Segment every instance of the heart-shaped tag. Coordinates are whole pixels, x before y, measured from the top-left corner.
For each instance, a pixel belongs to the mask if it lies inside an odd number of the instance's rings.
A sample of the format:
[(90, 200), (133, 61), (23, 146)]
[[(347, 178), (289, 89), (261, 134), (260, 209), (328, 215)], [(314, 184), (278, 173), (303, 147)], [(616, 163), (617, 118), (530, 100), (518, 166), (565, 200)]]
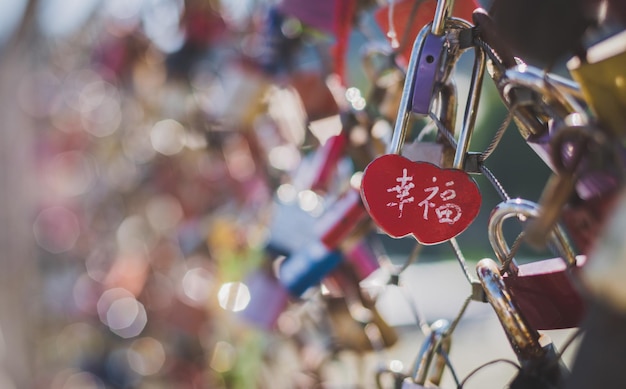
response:
[(461, 233), (473, 222), (479, 211), (481, 203), (481, 195), (476, 183), (466, 172), (456, 169), (442, 169), (430, 163), (424, 162), (414, 162), (396, 154), (389, 154), (380, 157), (371, 162), (364, 171), (361, 187), (363, 201), (370, 215), (380, 228), (392, 237), (399, 238), (411, 234), (422, 244), (429, 245), (445, 242)]

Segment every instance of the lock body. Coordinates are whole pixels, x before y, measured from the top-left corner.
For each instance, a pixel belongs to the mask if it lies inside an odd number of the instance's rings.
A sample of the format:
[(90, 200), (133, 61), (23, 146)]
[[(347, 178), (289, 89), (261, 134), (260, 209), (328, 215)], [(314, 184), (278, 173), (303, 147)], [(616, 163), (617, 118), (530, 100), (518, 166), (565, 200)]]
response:
[(577, 58), (573, 58), (568, 62), (567, 67), (575, 81), (579, 82), (583, 94), (598, 120), (603, 124), (616, 136), (623, 137), (625, 133), (624, 123), (626, 122), (626, 51), (622, 43), (626, 37), (626, 30), (599, 42), (587, 49), (586, 63)]
[[(519, 266), (512, 260), (507, 272), (502, 278), (507, 291), (525, 317), (528, 326), (534, 330), (562, 329), (576, 327), (584, 315), (585, 309), (585, 304), (581, 294), (581, 288), (577, 280), (578, 271), (585, 262), (586, 256), (575, 256), (572, 248), (558, 224), (550, 233), (548, 240), (563, 257), (533, 262)], [(541, 213), (539, 206), (532, 202), (520, 199), (513, 199), (500, 203), (492, 212), (488, 226), (490, 242), (499, 260), (503, 263), (508, 256), (510, 250), (503, 236), (503, 224), (506, 219), (515, 217), (534, 218), (538, 217)]]
[(328, 208), (315, 225), (315, 231), (321, 242), (330, 248), (336, 248), (350, 236), (360, 222), (366, 218), (367, 212), (362, 202), (359, 191), (353, 188), (350, 188)]
[[(284, 201), (278, 198), (275, 202), (272, 216), (272, 220), (269, 227), (270, 235), (265, 248), (268, 253), (273, 256), (288, 256), (310, 243), (315, 235), (316, 221), (318, 220), (310, 213), (302, 209), (296, 200)], [(289, 191), (295, 191), (294, 187), (290, 187)]]
[(303, 249), (295, 252), (284, 260), (280, 265), (278, 275), (280, 282), (287, 291), (293, 296), (300, 297), (310, 288), (319, 284), (325, 276), (338, 266), (343, 257), (340, 251), (330, 249), (321, 242), (314, 242)]
[[(572, 282), (562, 258), (554, 258), (525, 264), (518, 265), (518, 274), (514, 275), (507, 274), (503, 275), (503, 281), (508, 290), (527, 320), (530, 327), (539, 330), (548, 330), (573, 328), (579, 325), (586, 311), (586, 305), (579, 291)], [(583, 266), (586, 259), (586, 256), (578, 256), (578, 266)], [(575, 267), (573, 272), (578, 273), (579, 267)]]
[(346, 261), (353, 267), (355, 274), (359, 280), (363, 280), (370, 275), (380, 267), (376, 254), (368, 242), (371, 237), (366, 236), (362, 238), (351, 247), (345, 250)]
[(420, 51), (414, 80), (412, 98), (412, 112), (423, 115), (427, 115), (430, 111), (435, 85), (440, 81), (441, 75), (439, 71), (444, 48), (445, 39), (444, 35), (439, 36), (431, 34), (427, 34), (425, 38)]
[(335, 173), (340, 160), (343, 156), (347, 145), (347, 136), (343, 133), (331, 136), (316, 152), (311, 168), (312, 172), (312, 181), (308, 187), (312, 190), (318, 192), (327, 192), (332, 180), (335, 176)]
[(331, 296), (325, 296), (324, 299), (327, 311), (329, 323), (337, 343), (337, 347), (358, 352), (378, 351), (392, 346), (398, 341), (398, 335), (394, 328), (387, 323), (374, 306), (368, 307), (367, 308), (350, 298)]

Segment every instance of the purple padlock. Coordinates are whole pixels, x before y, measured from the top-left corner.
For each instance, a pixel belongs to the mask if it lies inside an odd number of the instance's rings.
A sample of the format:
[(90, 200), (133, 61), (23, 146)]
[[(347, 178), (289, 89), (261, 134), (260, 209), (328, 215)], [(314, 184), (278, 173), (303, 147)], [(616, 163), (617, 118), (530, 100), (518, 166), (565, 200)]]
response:
[(424, 39), (421, 49), (419, 53), (419, 57), (415, 72), (412, 99), (412, 112), (417, 114), (428, 115), (429, 113), (435, 85), (440, 78), (440, 74), (439, 70), (445, 42), (445, 35), (438, 36), (431, 34), (427, 34)]
[(285, 14), (298, 19), (305, 24), (311, 27), (318, 29), (327, 33), (335, 33), (337, 28), (335, 20), (335, 12), (337, 7), (336, 0), (318, 0), (313, 2), (308, 0), (285, 0), (279, 3), (278, 9)]
[(239, 312), (239, 316), (245, 321), (255, 326), (268, 331), (275, 329), (277, 324), (278, 319), (288, 306), (289, 300), (289, 295), (287, 291), (269, 269), (264, 268), (260, 268), (251, 272), (245, 279), (244, 284), (248, 287), (250, 294), (250, 301), (244, 310)]

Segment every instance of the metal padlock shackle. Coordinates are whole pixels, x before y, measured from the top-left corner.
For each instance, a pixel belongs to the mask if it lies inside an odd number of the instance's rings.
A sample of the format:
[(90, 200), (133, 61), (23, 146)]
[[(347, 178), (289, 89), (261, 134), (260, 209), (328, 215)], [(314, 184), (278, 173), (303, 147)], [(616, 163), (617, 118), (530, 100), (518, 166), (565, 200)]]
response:
[[(405, 139), (411, 114), (410, 108), (418, 62), (424, 41), (428, 35), (432, 33), (433, 23), (422, 28), (413, 45), (412, 54), (407, 67), (406, 78), (403, 88), (397, 116), (394, 125), (392, 139), (387, 149), (387, 154), (401, 154)], [(463, 169), (476, 119), (486, 61), (486, 55), (480, 47), (475, 47), (475, 55), (474, 64), (464, 116), (463, 125), (459, 134), (453, 162), (453, 167), (457, 169)], [(456, 28), (472, 28), (470, 23), (458, 18), (446, 18), (445, 22)], [(446, 0), (439, 0), (438, 7), (445, 8)], [(438, 16), (445, 15), (443, 9)]]
[(451, 345), (451, 338), (449, 333), (450, 325), (447, 320), (441, 319), (432, 323), (430, 327), (430, 333), (426, 335), (414, 364), (414, 368), (411, 374), (412, 379), (407, 377), (413, 384), (424, 385), (428, 382), (437, 386), (441, 381), (446, 364), (446, 362), (440, 350), (449, 353)]
[(454, 6), (454, 0), (438, 0), (433, 21), (431, 27), (431, 33), (435, 35), (443, 35), (445, 29), (446, 19), (450, 17), (452, 10)]
[[(514, 217), (534, 218), (539, 217), (541, 210), (537, 204), (528, 200), (516, 198), (507, 200), (502, 202), (495, 207), (490, 216), (488, 224), (488, 239), (499, 261), (503, 264), (511, 251), (504, 237), (503, 230), (503, 224), (505, 220)], [(561, 254), (561, 258), (565, 261), (568, 267), (576, 266), (576, 255), (562, 228), (557, 224), (551, 231), (549, 240), (557, 251)], [(512, 273), (517, 273), (517, 266), (512, 259), (509, 269)]]
[(505, 71), (503, 79), (500, 83), (504, 97), (510, 105), (511, 101), (511, 91), (518, 87), (527, 88), (543, 96), (549, 96), (554, 98), (555, 100), (565, 112), (565, 115), (571, 113), (580, 113), (588, 122), (588, 118), (584, 108), (580, 103), (585, 100), (577, 83), (558, 76), (547, 73), (537, 68), (525, 64), (521, 64)]
[(430, 31), (430, 25), (426, 25), (421, 30), (415, 40), (413, 45), (409, 62), (407, 66), (406, 76), (402, 92), (398, 111), (394, 125), (392, 137), (387, 149), (387, 153), (400, 155), (405, 139), (411, 112), (410, 108), (414, 85), (415, 75), (419, 59), (419, 54), (422, 48), (424, 40)]
[(527, 361), (538, 360), (546, 355), (546, 351), (541, 344), (540, 340), (541, 336), (536, 330), (532, 329), (526, 320), (521, 314), (510, 293), (507, 289), (499, 268), (495, 261), (489, 258), (485, 258), (478, 262), (476, 267), (478, 276), (484, 291), (487, 300), (493, 308), (503, 328), (511, 346), (520, 361)]

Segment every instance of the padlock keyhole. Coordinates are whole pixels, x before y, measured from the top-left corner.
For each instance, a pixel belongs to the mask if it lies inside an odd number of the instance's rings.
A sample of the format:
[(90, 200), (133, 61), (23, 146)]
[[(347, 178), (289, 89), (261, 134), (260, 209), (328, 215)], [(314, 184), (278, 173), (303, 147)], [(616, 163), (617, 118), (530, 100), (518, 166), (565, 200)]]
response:
[(433, 55), (427, 55), (426, 60), (426, 62), (430, 64), (434, 62), (435, 59)]

